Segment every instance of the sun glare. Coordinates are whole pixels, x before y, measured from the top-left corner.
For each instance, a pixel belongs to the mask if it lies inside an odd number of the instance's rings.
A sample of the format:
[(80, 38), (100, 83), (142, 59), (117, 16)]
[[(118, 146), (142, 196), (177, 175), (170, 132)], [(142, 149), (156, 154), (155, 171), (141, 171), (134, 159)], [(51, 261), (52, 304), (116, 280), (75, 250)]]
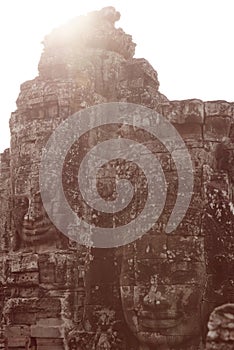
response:
[(121, 20), (115, 25), (122, 27), (125, 32), (133, 36), (133, 41), (137, 43), (136, 57), (145, 57), (158, 72), (161, 92), (171, 99), (199, 98), (205, 100), (220, 99), (233, 100), (234, 77), (233, 62), (232, 35), (234, 28), (234, 23), (232, 19), (233, 9), (233, 0), (222, 2), (218, 0), (196, 0), (191, 1), (183, 0), (178, 1), (170, 0), (148, 0), (143, 3), (123, 0), (88, 0), (84, 1), (74, 0), (9, 0), (0, 2), (1, 57), (0, 72), (0, 93), (2, 97), (1, 106), (1, 111), (0, 152), (5, 147), (9, 146), (9, 133), (8, 122), (11, 112), (16, 109), (15, 102), (20, 90), (20, 86), (24, 81), (34, 79), (38, 74), (37, 67), (43, 47), (41, 43), (46, 35), (56, 28), (74, 18), (107, 6), (114, 6), (121, 14)]

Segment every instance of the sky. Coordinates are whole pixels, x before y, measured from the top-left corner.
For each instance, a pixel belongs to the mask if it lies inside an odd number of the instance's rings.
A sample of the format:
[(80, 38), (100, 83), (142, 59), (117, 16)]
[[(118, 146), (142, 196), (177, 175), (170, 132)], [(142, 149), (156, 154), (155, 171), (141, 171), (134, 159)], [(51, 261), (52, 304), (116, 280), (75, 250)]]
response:
[(145, 57), (157, 71), (160, 83), (160, 91), (166, 95), (170, 100), (194, 98), (205, 100), (221, 100), (234, 101), (234, 47), (233, 43), (234, 25), (234, 0), (146, 0), (142, 1), (122, 0), (87, 0), (83, 1), (75, 0), (1, 0), (0, 5), (0, 43), (1, 47), (0, 64), (0, 94), (1, 98), (0, 113), (1, 122), (0, 127), (0, 153), (10, 145), (9, 123), (10, 113), (16, 110), (15, 102), (19, 93), (20, 84), (37, 76), (37, 67), (43, 47), (41, 43), (45, 35), (55, 28), (74, 17), (107, 6), (114, 6), (121, 14), (121, 20), (115, 25), (122, 27), (127, 33), (132, 35), (134, 41), (137, 45), (135, 57)]

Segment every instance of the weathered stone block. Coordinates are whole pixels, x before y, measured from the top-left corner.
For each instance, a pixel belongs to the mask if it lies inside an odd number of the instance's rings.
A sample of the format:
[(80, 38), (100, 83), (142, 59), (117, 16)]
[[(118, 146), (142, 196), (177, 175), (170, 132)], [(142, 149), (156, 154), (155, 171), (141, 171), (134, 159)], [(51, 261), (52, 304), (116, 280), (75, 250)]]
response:
[(31, 272), (36, 271), (38, 271), (38, 255), (34, 254), (29, 254), (31, 255), (20, 256), (12, 258), (12, 260), (10, 260), (10, 264), (11, 272), (13, 273), (31, 271)]
[(207, 117), (205, 121), (204, 130), (204, 140), (207, 141), (222, 141), (223, 137), (228, 137), (230, 132), (231, 123), (231, 119), (228, 117), (223, 117), (216, 116), (212, 117)]
[(154, 86), (152, 87), (157, 90), (159, 86), (158, 78), (157, 77), (157, 73), (146, 59), (133, 59), (128, 61), (123, 65), (122, 71), (120, 77), (120, 85), (122, 79), (126, 79), (126, 83), (130, 88), (134, 88), (145, 87), (148, 85)]
[[(160, 113), (168, 119), (171, 123), (176, 124), (192, 124), (193, 126), (196, 124), (203, 124), (204, 118), (204, 105), (202, 101), (201, 100), (193, 99), (194, 100), (172, 101), (159, 105), (159, 109)], [(187, 128), (189, 128), (189, 125), (187, 125)]]
[(6, 329), (6, 336), (11, 339), (12, 338), (16, 338), (25, 337), (25, 338), (30, 336), (30, 327), (22, 324), (23, 325), (13, 326), (7, 326)]
[(223, 117), (229, 117), (233, 118), (234, 114), (234, 104), (226, 101), (218, 100), (220, 101), (212, 101), (204, 102), (205, 112), (206, 117), (216, 116)]
[(171, 256), (172, 260), (179, 261), (199, 261), (203, 262), (204, 260), (204, 238), (200, 237), (187, 236), (185, 237), (179, 235), (175, 235), (171, 234), (173, 235), (168, 235), (168, 239), (167, 244), (168, 249), (171, 253)]
[(41, 339), (43, 338), (38, 338), (37, 340), (36, 338), (37, 350), (46, 350), (50, 349), (51, 350), (62, 350), (66, 349), (64, 347), (63, 340), (61, 339), (55, 339), (47, 338)]
[(201, 125), (197, 123), (185, 123), (179, 124), (173, 123), (174, 126), (177, 130), (187, 146), (190, 148), (203, 147), (203, 138), (202, 125)]
[(137, 258), (142, 259), (140, 258), (149, 259), (154, 259), (156, 255), (157, 256), (161, 258), (164, 258), (166, 253), (167, 245), (167, 235), (165, 234), (158, 234), (154, 235), (150, 235), (144, 236), (136, 241), (136, 254)]
[(58, 328), (60, 327), (54, 327), (44, 326), (34, 325), (36, 326), (31, 326), (31, 336), (37, 338), (43, 338), (41, 339), (48, 338), (53, 338), (57, 339), (61, 338), (62, 339), (64, 335), (63, 334), (63, 329)]
[(39, 283), (39, 276), (38, 272), (22, 272), (20, 273), (14, 273), (8, 278), (7, 282), (10, 286), (10, 284), (28, 286), (37, 286)]
[(29, 343), (29, 339), (26, 337), (20, 337), (16, 338), (9, 338), (8, 342), (8, 346), (7, 344), (9, 350), (22, 350), (26, 348), (26, 347)]

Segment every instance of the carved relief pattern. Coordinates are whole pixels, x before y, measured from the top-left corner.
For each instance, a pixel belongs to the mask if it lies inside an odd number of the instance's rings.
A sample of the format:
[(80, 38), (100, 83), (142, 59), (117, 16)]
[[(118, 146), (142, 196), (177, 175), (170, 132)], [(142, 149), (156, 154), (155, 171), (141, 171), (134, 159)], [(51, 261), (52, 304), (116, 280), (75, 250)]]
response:
[[(234, 193), (233, 157), (234, 153), (234, 104), (223, 101), (205, 102), (195, 99), (183, 101), (169, 101), (159, 90), (157, 73), (147, 60), (134, 58), (135, 45), (131, 37), (114, 26), (120, 15), (114, 8), (110, 7), (89, 14), (52, 31), (44, 40), (44, 49), (39, 64), (39, 76), (22, 84), (17, 102), (17, 109), (10, 118), (11, 140), (11, 149), (4, 152), (0, 159), (0, 269), (0, 310), (1, 314), (0, 349), (69, 350), (152, 350), (200, 350), (204, 347), (209, 317), (214, 308), (229, 303), (213, 312), (208, 327), (207, 349), (221, 349), (224, 341), (229, 345), (233, 341), (234, 265), (233, 249)], [(171, 122), (183, 138), (191, 155), (194, 171), (194, 188), (190, 206), (183, 220), (171, 235), (165, 235), (165, 228), (175, 202), (178, 183), (176, 167), (171, 156), (162, 144), (139, 129), (121, 125), (91, 132), (70, 149), (65, 168), (64, 185), (68, 187), (67, 196), (73, 206), (73, 186), (77, 178), (71, 173), (78, 168), (81, 157), (98, 142), (112, 136), (134, 138), (143, 143), (154, 153), (162, 165), (168, 185), (168, 191), (164, 212), (149, 232), (140, 239), (124, 247), (113, 249), (99, 249), (83, 247), (65, 237), (53, 224), (48, 217), (42, 203), (39, 188), (39, 168), (42, 150), (54, 129), (64, 120), (77, 111), (99, 103), (119, 101), (141, 104), (157, 111)], [(144, 173), (134, 165), (116, 160), (99, 170), (97, 188), (105, 200), (114, 200), (116, 176), (132, 177), (136, 192), (131, 210), (122, 211), (120, 217), (114, 217), (116, 226), (137, 215), (144, 207), (147, 191)], [(113, 224), (113, 217), (93, 216), (93, 212), (81, 206), (80, 210), (87, 219), (103, 225)], [(68, 29), (71, 34), (70, 38), (61, 34)], [(56, 200), (52, 205), (56, 208)]]

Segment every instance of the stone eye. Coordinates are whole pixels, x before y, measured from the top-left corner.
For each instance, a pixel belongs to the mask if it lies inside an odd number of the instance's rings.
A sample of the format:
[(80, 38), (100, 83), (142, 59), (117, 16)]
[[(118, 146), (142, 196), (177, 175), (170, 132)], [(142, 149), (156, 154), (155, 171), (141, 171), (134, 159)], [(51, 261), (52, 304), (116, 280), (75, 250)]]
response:
[(15, 204), (17, 208), (28, 208), (29, 204), (29, 199), (25, 196), (21, 196), (23, 197), (16, 197), (14, 201), (15, 201)]
[(190, 271), (178, 270), (174, 272), (172, 278), (174, 283), (185, 283), (189, 278), (189, 277), (191, 278), (190, 272), (192, 271)]

